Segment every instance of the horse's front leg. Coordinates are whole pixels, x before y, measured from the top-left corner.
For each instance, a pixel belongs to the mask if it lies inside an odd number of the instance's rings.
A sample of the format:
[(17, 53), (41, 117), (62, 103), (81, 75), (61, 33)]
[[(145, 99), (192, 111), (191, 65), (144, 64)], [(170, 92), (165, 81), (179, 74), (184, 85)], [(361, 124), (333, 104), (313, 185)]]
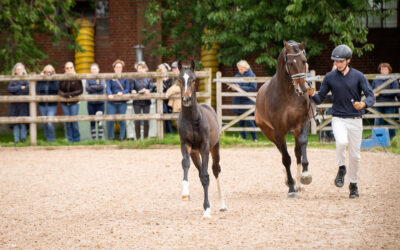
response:
[(301, 133), (301, 129), (297, 129), (294, 131), (295, 143), (295, 153), (297, 166), (296, 181), (295, 187), (297, 191), (302, 191), (303, 189), (303, 188), (300, 181), (301, 171), (302, 167), (301, 163), (302, 159), (302, 153), (301, 146), (299, 140), (300, 135)]
[(190, 158), (189, 158), (191, 150), (191, 147), (187, 145), (183, 144), (181, 144), (181, 152), (183, 157), (182, 162), (183, 173), (182, 190), (182, 200), (186, 200), (186, 201), (190, 200), (189, 186), (188, 177), (188, 172), (190, 165)]
[(301, 162), (302, 166), (302, 171), (300, 180), (302, 184), (307, 185), (311, 183), (312, 181), (312, 176), (308, 171), (308, 167), (309, 163), (307, 157), (307, 153), (308, 135), (309, 123), (307, 120), (303, 125), (299, 138), (299, 143), (301, 147), (302, 158)]
[(284, 138), (284, 137), (275, 134), (276, 143), (275, 143), (280, 152), (282, 156), (282, 162), (285, 167), (287, 176), (287, 185), (289, 186), (288, 197), (289, 198), (295, 198), (297, 197), (297, 193), (294, 186), (294, 180), (293, 180), (290, 168), (291, 164), (291, 159), (289, 154), (288, 154), (286, 142)]
[(209, 181), (210, 183), (208, 171), (209, 149), (209, 143), (207, 142), (201, 149), (201, 155), (202, 161), (201, 166), (201, 170), (199, 174), (204, 193), (204, 200), (203, 205), (204, 211), (203, 218), (206, 219), (211, 219), (210, 202), (209, 203), (208, 193)]

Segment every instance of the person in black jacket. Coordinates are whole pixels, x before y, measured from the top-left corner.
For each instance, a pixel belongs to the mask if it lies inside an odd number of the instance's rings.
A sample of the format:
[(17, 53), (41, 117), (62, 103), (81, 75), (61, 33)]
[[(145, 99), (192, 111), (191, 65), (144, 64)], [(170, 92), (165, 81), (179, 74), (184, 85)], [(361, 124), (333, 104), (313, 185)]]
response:
[[(172, 85), (174, 80), (172, 78), (166, 77), (164, 78), (163, 79), (163, 93), (167, 93), (166, 92)], [(171, 71), (171, 67), (166, 63), (163, 63), (159, 65), (157, 71), (162, 72), (169, 72)], [(165, 120), (166, 132), (171, 134), (173, 133), (172, 124), (170, 120)], [(163, 113), (171, 113), (168, 106), (168, 100), (164, 100), (163, 105)]]
[[(83, 93), (83, 86), (81, 80), (68, 80), (64, 81), (59, 81), (59, 89), (58, 94), (63, 97), (68, 99), (79, 95)], [(80, 135), (78, 122), (66, 122), (66, 135), (69, 142), (80, 142)], [(79, 102), (75, 101), (66, 101), (61, 103), (61, 107), (63, 111), (65, 116), (74, 116), (78, 114), (79, 110)], [(65, 65), (65, 74), (67, 75), (71, 74), (75, 74), (74, 66), (72, 62), (67, 62)]]
[[(349, 187), (350, 191), (349, 198), (359, 198), (357, 182), (360, 165), (360, 156), (362, 133), (363, 128), (361, 116), (365, 113), (365, 108), (370, 107), (375, 103), (375, 99), (374, 94), (367, 80), (363, 74), (349, 65), (352, 55), (352, 50), (346, 45), (343, 44), (336, 47), (332, 52), (331, 58), (336, 65), (337, 69), (327, 73), (323, 80), (318, 94), (312, 93), (312, 99), (319, 105), (325, 98), (330, 90), (333, 96), (332, 117), (332, 128), (336, 142), (336, 163), (339, 168), (334, 183), (338, 187), (344, 186), (344, 178), (347, 172), (345, 164), (346, 147), (348, 147), (349, 153), (349, 170), (348, 179), (350, 183)], [(365, 99), (361, 101), (361, 92), (365, 94)]]
[[(14, 95), (28, 95), (29, 91), (29, 83), (26, 81), (10, 81), (8, 88), (8, 92)], [(19, 103), (10, 103), (9, 110), (9, 115), (13, 117), (20, 116), (29, 116), (29, 103), (17, 102)], [(27, 136), (27, 124), (12, 124), (14, 140), (15, 144), (21, 141), (24, 142)], [(27, 74), (25, 68), (25, 67), (22, 63), (18, 63), (13, 67), (12, 74), (15, 75), (19, 75), (19, 76)]]
[[(137, 93), (145, 95), (149, 94), (154, 91), (155, 87), (153, 82), (151, 78), (140, 78), (136, 79), (132, 79), (131, 86), (131, 91), (133, 95)], [(151, 100), (134, 100), (133, 103), (133, 108), (136, 114), (148, 114), (150, 110)], [(135, 120), (135, 131), (137, 140), (141, 138), (140, 129), (140, 125), (143, 121), (143, 139), (148, 138), (149, 128), (149, 121), (147, 120), (139, 121), (141, 120)], [(140, 62), (135, 65), (135, 69), (139, 72), (143, 73), (148, 71), (148, 68), (145, 62)]]
[[(59, 81), (38, 81), (36, 85), (36, 92), (40, 95), (57, 95), (59, 87)], [(37, 105), (41, 116), (55, 116), (56, 114), (58, 102), (41, 102)], [(44, 133), (46, 138), (46, 142), (55, 142), (55, 129), (53, 123), (48, 122), (43, 124)], [(46, 65), (40, 75), (46, 75), (50, 76), (56, 73), (54, 67), (51, 65)]]
[[(90, 80), (87, 80), (86, 83), (85, 87), (88, 94), (98, 95), (102, 95), (104, 94), (104, 90), (106, 86), (106, 81), (103, 79), (94, 79)], [(87, 106), (89, 115), (103, 115), (105, 110), (104, 105), (104, 101), (90, 101), (92, 102), (88, 102)], [(90, 122), (91, 134), (92, 139), (96, 139), (96, 122), (92, 121)], [(101, 121), (97, 122), (98, 126), (98, 139), (102, 139), (103, 137), (103, 123), (104, 122)], [(90, 70), (92, 74), (98, 74), (100, 70), (98, 64), (94, 63), (91, 66)]]

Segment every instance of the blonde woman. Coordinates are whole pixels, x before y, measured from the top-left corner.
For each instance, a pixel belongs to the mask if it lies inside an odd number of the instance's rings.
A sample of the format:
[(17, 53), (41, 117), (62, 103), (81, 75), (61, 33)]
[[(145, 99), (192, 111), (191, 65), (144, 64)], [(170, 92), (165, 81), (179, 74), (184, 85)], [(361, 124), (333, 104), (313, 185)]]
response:
[[(8, 92), (14, 95), (28, 95), (29, 91), (29, 83), (26, 81), (10, 81), (8, 88)], [(13, 117), (22, 116), (29, 116), (29, 103), (10, 103), (9, 110), (9, 115)], [(13, 133), (14, 139), (14, 144), (25, 141), (27, 136), (27, 124), (12, 124)], [(22, 76), (27, 74), (25, 67), (21, 62), (15, 64), (13, 68), (12, 73), (14, 75)]]
[[(57, 95), (59, 88), (59, 81), (38, 81), (36, 85), (36, 92), (40, 95)], [(41, 102), (37, 105), (41, 116), (55, 116), (56, 114), (58, 102)], [(55, 142), (55, 129), (53, 123), (48, 122), (43, 124), (44, 133), (47, 142)], [(46, 65), (40, 74), (50, 76), (56, 73), (54, 67), (51, 65)]]
[[(243, 60), (240, 60), (237, 64), (238, 73), (234, 76), (237, 77), (256, 77), (247, 61)], [(234, 84), (238, 87), (242, 89), (247, 92), (256, 92), (257, 90), (257, 83), (255, 82), (241, 82)], [(235, 97), (234, 96), (233, 101), (234, 106), (235, 104), (250, 105), (248, 104), (254, 105), (255, 103), (253, 101), (246, 97)], [(238, 122), (240, 127), (245, 127), (246, 121), (250, 128), (251, 127), (256, 127), (255, 122), (251, 120), (249, 121), (242, 120)], [(247, 110), (243, 109), (235, 109), (232, 111), (238, 115), (244, 114), (243, 113)], [(250, 132), (253, 141), (256, 142), (257, 140), (257, 136), (255, 132)], [(241, 131), (241, 136), (243, 139), (247, 139), (247, 135), (245, 131)]]

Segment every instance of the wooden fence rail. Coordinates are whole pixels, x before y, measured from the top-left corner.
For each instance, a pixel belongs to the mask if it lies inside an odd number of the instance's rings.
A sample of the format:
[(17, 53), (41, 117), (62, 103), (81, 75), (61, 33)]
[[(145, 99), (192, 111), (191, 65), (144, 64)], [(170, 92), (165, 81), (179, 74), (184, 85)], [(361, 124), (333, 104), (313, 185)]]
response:
[[(213, 80), (216, 84), (217, 115), (222, 132), (227, 131), (260, 131), (260, 128), (252, 128), (248, 127), (244, 128), (240, 127), (232, 127), (241, 120), (253, 120), (256, 118), (250, 115), (255, 111), (255, 105), (236, 105), (225, 103), (223, 101), (223, 97), (229, 97), (244, 96), (254, 101), (257, 94), (256, 92), (246, 92), (239, 88), (237, 88), (232, 84), (240, 82), (258, 82), (266, 83), (270, 81), (272, 77), (222, 77), (221, 73), (217, 72), (216, 78)], [(371, 80), (379, 78), (384, 79), (391, 78), (386, 81), (380, 86), (373, 91), (376, 93), (400, 93), (400, 90), (387, 90), (383, 88), (400, 78), (400, 74), (382, 75), (370, 74), (366, 74), (366, 79)], [(381, 114), (372, 107), (367, 109), (372, 114), (364, 114), (363, 119), (382, 118), (389, 122), (392, 125), (386, 125), (383, 127), (394, 128), (400, 128), (400, 124), (391, 118), (399, 118), (400, 114)], [(317, 126), (315, 120), (311, 118), (311, 133), (315, 134), (319, 131), (332, 129), (327, 126), (330, 122), (332, 115), (323, 115), (317, 114), (314, 118), (322, 122)], [(307, 80), (313, 84), (311, 85), (315, 88), (317, 82), (322, 82), (324, 76), (316, 76), (315, 71), (311, 70), (310, 76)], [(239, 109), (237, 108), (248, 109), (243, 114), (238, 116), (230, 115), (223, 115), (223, 110)], [(382, 102), (374, 104), (374, 107), (380, 107), (395, 106), (400, 107), (400, 102)], [(327, 109), (332, 107), (332, 103), (324, 103), (316, 106), (316, 109)], [(222, 89), (223, 84), (227, 85), (236, 92), (223, 92)], [(364, 126), (364, 129), (371, 129), (378, 126)]]
[[(30, 110), (30, 116), (20, 117), (0, 117), (0, 124), (29, 123), (30, 142), (32, 146), (37, 144), (37, 123), (41, 123), (52, 122), (57, 123), (62, 122), (95, 121), (130, 120), (157, 120), (157, 135), (159, 139), (163, 139), (164, 134), (163, 129), (163, 120), (174, 120), (178, 118), (178, 114), (163, 114), (163, 100), (167, 99), (163, 91), (163, 83), (162, 79), (165, 77), (176, 78), (179, 74), (175, 72), (169, 72), (165, 73), (159, 72), (150, 72), (142, 73), (134, 72), (132, 73), (122, 73), (118, 74), (112, 73), (88, 74), (77, 74), (73, 75), (57, 74), (51, 76), (33, 75), (18, 76), (4, 75), (0, 75), (0, 82), (17, 81), (29, 81), (29, 95), (23, 96), (0, 96), (0, 103), (21, 102), (29, 102)], [(156, 114), (100, 115), (54, 116), (37, 116), (37, 108), (36, 103), (41, 102), (85, 101), (110, 101), (107, 95), (82, 95), (68, 99), (58, 96), (36, 96), (36, 81), (43, 81), (83, 80), (92, 79), (132, 79), (135, 78), (156, 78), (157, 93), (151, 93), (147, 95), (135, 94), (128, 94), (120, 96), (113, 95), (112, 101), (145, 100), (156, 99)], [(211, 91), (212, 77), (211, 70), (207, 69), (206, 71), (196, 71), (195, 73), (197, 78), (205, 78), (206, 92), (201, 92), (197, 93), (197, 98), (201, 98), (211, 105)], [(181, 95), (175, 95), (171, 98), (179, 98)]]

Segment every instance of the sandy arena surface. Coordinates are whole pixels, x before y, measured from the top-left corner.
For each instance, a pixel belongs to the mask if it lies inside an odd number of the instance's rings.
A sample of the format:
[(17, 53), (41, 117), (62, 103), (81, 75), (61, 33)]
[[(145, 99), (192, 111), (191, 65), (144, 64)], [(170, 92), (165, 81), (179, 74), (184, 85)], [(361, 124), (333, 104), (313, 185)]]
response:
[[(400, 249), (400, 156), (387, 153), (363, 152), (359, 183), (360, 199), (349, 200), (348, 181), (342, 189), (334, 187), (333, 181), (337, 170), (335, 163), (335, 150), (309, 149), (310, 169), (314, 180), (297, 199), (288, 199), (279, 152), (274, 148), (221, 149), (222, 182), (228, 211), (222, 213), (218, 209), (216, 183), (214, 178), (210, 178), (210, 200), (212, 204), (212, 219), (208, 221), (202, 219), (203, 193), (196, 168), (191, 164), (189, 180), (192, 201), (182, 201), (180, 196), (182, 175), (180, 149), (132, 150), (76, 148), (52, 149), (20, 149), (0, 148), (0, 249), (75, 249), (82, 248), (125, 249), (140, 248), (163, 249), (317, 249)], [(292, 158), (294, 149), (290, 149)]]

